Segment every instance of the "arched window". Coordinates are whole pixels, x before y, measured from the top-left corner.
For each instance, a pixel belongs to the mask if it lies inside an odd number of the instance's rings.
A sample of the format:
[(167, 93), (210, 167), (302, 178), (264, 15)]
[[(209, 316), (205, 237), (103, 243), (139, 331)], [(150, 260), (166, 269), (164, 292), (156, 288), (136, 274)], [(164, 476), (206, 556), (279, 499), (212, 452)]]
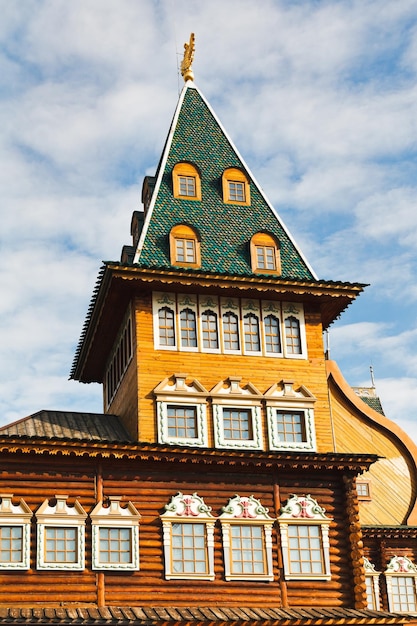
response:
[(238, 328), (239, 324), (238, 317), (235, 313), (229, 311), (223, 314), (223, 333), (224, 347), (225, 351), (235, 351), (239, 350), (239, 332)]
[(185, 308), (180, 313), (181, 344), (182, 347), (197, 347), (196, 315), (194, 311), (188, 308)]
[(260, 352), (260, 342), (259, 323), (259, 319), (254, 313), (250, 313), (244, 316), (244, 337), (245, 351), (250, 352)]
[(164, 306), (165, 307), (160, 308), (158, 312), (159, 340), (159, 344), (163, 346), (175, 346), (175, 322), (174, 311), (168, 307)]
[(285, 319), (285, 332), (286, 350), (287, 354), (302, 354), (301, 338), (300, 327), (300, 323), (298, 319), (294, 316), (290, 316)]
[(274, 315), (270, 314), (264, 317), (265, 348), (267, 353), (282, 353), (280, 331), (280, 324), (279, 319)]
[(198, 169), (190, 163), (186, 162), (176, 163), (173, 169), (173, 189), (174, 197), (189, 200), (201, 200), (201, 178)]
[(251, 240), (250, 245), (251, 265), (253, 273), (266, 274), (281, 274), (281, 268), (279, 244), (275, 237), (270, 234), (262, 232), (254, 234)]
[(237, 168), (228, 168), (223, 172), (222, 179), (222, 183), (223, 199), (224, 203), (233, 204), (250, 205), (250, 188), (249, 179), (243, 171)]
[(180, 224), (172, 227), (170, 234), (170, 260), (172, 265), (177, 265), (183, 267), (200, 267), (201, 263), (200, 252), (200, 243), (199, 238), (195, 230), (189, 226), (184, 224)]
[(204, 349), (212, 350), (216, 350), (219, 348), (218, 329), (218, 318), (215, 312), (210, 310), (202, 311), (201, 318), (202, 335), (203, 345)]

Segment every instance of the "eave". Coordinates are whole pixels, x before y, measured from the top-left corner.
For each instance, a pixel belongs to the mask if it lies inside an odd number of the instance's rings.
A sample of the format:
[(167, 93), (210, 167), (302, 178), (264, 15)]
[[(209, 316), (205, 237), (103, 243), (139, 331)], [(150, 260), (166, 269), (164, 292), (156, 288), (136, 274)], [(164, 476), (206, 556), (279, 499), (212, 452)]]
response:
[(283, 300), (310, 302), (318, 306), (321, 313), (323, 328), (326, 329), (349, 305), (363, 290), (366, 285), (358, 283), (300, 280), (261, 276), (238, 276), (211, 274), (181, 270), (153, 269), (110, 263), (106, 263), (101, 269), (75, 356), (70, 377), (85, 383), (102, 382), (106, 359), (110, 351), (128, 305), (133, 297), (147, 291), (178, 289), (191, 292), (222, 293), (229, 296), (261, 297), (266, 299), (278, 297)]
[(109, 443), (52, 438), (8, 436), (0, 436), (0, 453), (5, 454), (42, 455), (48, 456), (93, 458), (97, 459), (130, 460), (145, 462), (187, 465), (202, 465), (222, 471), (226, 467), (252, 470), (256, 468), (263, 470), (277, 469), (310, 471), (319, 470), (359, 473), (365, 471), (378, 459), (377, 455), (326, 453), (243, 451), (236, 451), (167, 446), (158, 444), (125, 442)]
[(393, 526), (378, 526), (362, 525), (362, 534), (365, 539), (399, 539), (410, 538), (414, 539), (417, 538), (417, 526), (407, 526), (403, 525)]
[(207, 624), (219, 626), (235, 626), (246, 624), (257, 626), (344, 626), (405, 624), (414, 619), (409, 616), (380, 611), (337, 608), (303, 608), (229, 607), (215, 606), (190, 608), (180, 607), (118, 607), (114, 606), (100, 607), (91, 605), (77, 606), (48, 606), (25, 607), (23, 603), (21, 607), (0, 607), (0, 624), (70, 624), (134, 626), (143, 625), (149, 626), (157, 624), (161, 626), (189, 626), (197, 624)]

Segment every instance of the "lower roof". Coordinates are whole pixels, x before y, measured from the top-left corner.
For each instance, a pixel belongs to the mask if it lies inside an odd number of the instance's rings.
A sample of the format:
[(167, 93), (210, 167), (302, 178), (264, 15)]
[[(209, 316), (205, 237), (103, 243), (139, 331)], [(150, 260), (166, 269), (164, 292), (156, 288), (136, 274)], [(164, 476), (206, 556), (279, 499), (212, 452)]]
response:
[(344, 626), (404, 624), (412, 620), (411, 616), (397, 614), (380, 611), (333, 608), (251, 608), (201, 607), (196, 608), (172, 607), (96, 607), (91, 605), (87, 607), (33, 607), (13, 608), (0, 607), (0, 624), (75, 624), (102, 625), (113, 624), (124, 625), (179, 624), (183, 625), (204, 623), (217, 624), (238, 624), (247, 623), (266, 626), (330, 626), (337, 625)]

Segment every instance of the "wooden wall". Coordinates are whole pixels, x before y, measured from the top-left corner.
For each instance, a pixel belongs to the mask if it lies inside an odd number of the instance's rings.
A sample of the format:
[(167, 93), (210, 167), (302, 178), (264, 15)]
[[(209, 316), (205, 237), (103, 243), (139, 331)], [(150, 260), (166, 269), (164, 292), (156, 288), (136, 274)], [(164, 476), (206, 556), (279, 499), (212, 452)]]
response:
[[(282, 504), (293, 494), (304, 495), (311, 494), (333, 519), (330, 528), (331, 581), (290, 581), (287, 586), (289, 606), (352, 607), (352, 572), (347, 532), (346, 504), (342, 476), (321, 471), (311, 472), (307, 476), (297, 471), (268, 471), (249, 467), (240, 471), (219, 465), (207, 467), (172, 464), (111, 459), (102, 461), (103, 489), (104, 496), (121, 495), (124, 502), (131, 500), (141, 514), (140, 533), (140, 572), (104, 572), (104, 596), (106, 605), (211, 606), (281, 606), (280, 574), (278, 566), (279, 534), (275, 523), (273, 534), (273, 560), (274, 580), (270, 582), (225, 581), (220, 524), (216, 522), (215, 539), (215, 581), (165, 581), (161, 519), (164, 507), (178, 491), (185, 493), (197, 492), (212, 509), (212, 514), (217, 517), (230, 498), (237, 494), (244, 496), (253, 495), (269, 508), (271, 517), (277, 516), (281, 504), (274, 499), (274, 482), (278, 485)], [(46, 498), (52, 498), (58, 493), (69, 495), (68, 504), (72, 505), (76, 498), (89, 514), (95, 505), (97, 467), (94, 459), (56, 457), (52, 458), (35, 457), (29, 460), (25, 455), (5, 457), (0, 475), (0, 492), (14, 494), (13, 503), (22, 497), (34, 513)], [(27, 572), (0, 571), (0, 603), (23, 605), (69, 603), (84, 604), (97, 602), (97, 574), (91, 570), (91, 526), (88, 518), (86, 530), (86, 569), (82, 572), (37, 571), (35, 520), (32, 529), (31, 569)]]

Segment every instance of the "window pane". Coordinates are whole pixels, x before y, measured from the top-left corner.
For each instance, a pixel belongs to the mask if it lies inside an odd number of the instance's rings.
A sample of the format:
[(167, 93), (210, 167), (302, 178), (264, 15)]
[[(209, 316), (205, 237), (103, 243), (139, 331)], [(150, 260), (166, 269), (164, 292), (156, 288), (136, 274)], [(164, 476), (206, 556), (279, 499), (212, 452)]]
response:
[(285, 331), (286, 345), (287, 353), (292, 354), (302, 354), (301, 345), (300, 324), (297, 318), (291, 316), (285, 319)]
[(171, 528), (172, 534), (172, 568), (174, 573), (203, 574), (208, 573), (208, 564), (205, 535), (205, 525), (197, 523), (174, 523)]
[(188, 308), (181, 311), (180, 315), (181, 337), (181, 345), (184, 347), (197, 347), (196, 320), (196, 316), (195, 312)]
[(223, 428), (224, 438), (230, 440), (253, 440), (252, 419), (252, 413), (251, 409), (223, 408)]
[(235, 574), (266, 574), (266, 564), (263, 531), (263, 527), (259, 526), (243, 525), (233, 525), (231, 527), (231, 571)]
[(392, 576), (392, 610), (406, 612), (411, 611), (415, 611), (416, 609), (415, 582), (413, 577), (401, 576)]
[(161, 345), (174, 346), (175, 344), (174, 316), (174, 312), (167, 307), (163, 307), (158, 311), (159, 333), (159, 340)]
[(245, 351), (260, 351), (260, 345), (259, 321), (256, 315), (251, 313), (244, 316), (244, 331)]
[(176, 261), (179, 262), (196, 263), (196, 252), (195, 241), (192, 239), (182, 239), (178, 238), (175, 239), (176, 251)]
[(23, 558), (23, 526), (0, 526), (0, 563), (20, 563)]
[(229, 201), (245, 202), (245, 188), (243, 182), (233, 181), (228, 181), (229, 189)]
[(324, 574), (324, 566), (321, 535), (321, 531), (319, 526), (296, 525), (290, 524), (288, 528), (290, 572), (296, 574)]
[(78, 529), (73, 527), (45, 527), (45, 562), (54, 563), (73, 563), (77, 562), (77, 549)]
[(226, 350), (239, 350), (238, 316), (233, 313), (228, 312), (223, 315), (223, 326), (224, 342), (224, 346)]
[(305, 421), (304, 412), (300, 411), (288, 412), (282, 412), (278, 410), (276, 412), (276, 419), (277, 431), (280, 441), (287, 442), (306, 442)]
[(203, 347), (207, 349), (218, 349), (219, 345), (218, 340), (218, 328), (217, 317), (216, 313), (210, 311), (206, 311), (202, 313), (201, 319), (202, 323)]
[(276, 251), (274, 247), (270, 246), (256, 246), (257, 269), (276, 270)]
[(197, 438), (197, 408), (194, 406), (182, 406), (168, 405), (167, 409), (168, 429), (168, 436), (175, 438)]
[(280, 353), (281, 351), (280, 329), (279, 322), (278, 318), (273, 315), (269, 315), (264, 318), (265, 343), (266, 347), (266, 351), (270, 353)]
[(191, 176), (185, 176), (181, 175), (179, 178), (179, 195), (192, 197), (196, 197), (196, 181), (195, 177)]
[(132, 528), (114, 528), (100, 527), (99, 532), (99, 557), (100, 563), (117, 564), (126, 564), (132, 562)]
[(367, 608), (369, 609), (373, 609), (375, 610), (377, 608), (376, 603), (374, 585), (373, 580), (373, 576), (366, 576), (365, 579), (366, 584), (367, 604)]

